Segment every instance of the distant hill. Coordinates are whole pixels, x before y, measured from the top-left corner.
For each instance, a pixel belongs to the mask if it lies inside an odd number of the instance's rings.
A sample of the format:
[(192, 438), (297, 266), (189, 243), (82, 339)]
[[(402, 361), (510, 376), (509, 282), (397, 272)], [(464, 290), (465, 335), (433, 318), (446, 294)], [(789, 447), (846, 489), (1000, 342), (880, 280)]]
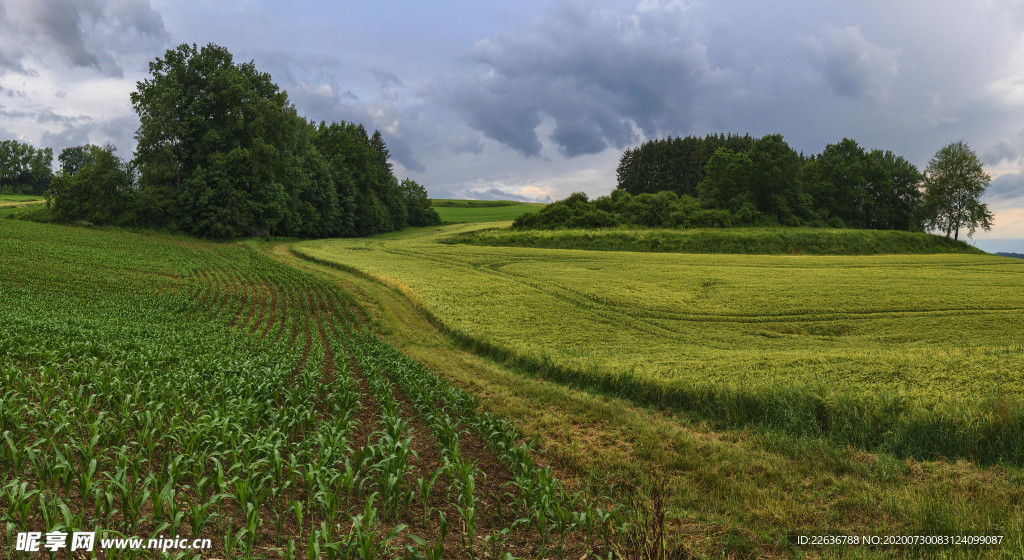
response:
[(522, 215), (535, 212), (543, 208), (544, 204), (518, 202), (519, 201), (465, 200), (441, 199), (431, 199), (431, 207), (438, 212), (443, 223), (459, 223), (505, 221), (513, 220)]
[(1014, 258), (1020, 259), (1024, 259), (1024, 254), (1011, 252), (996, 252), (995, 255), (998, 256)]

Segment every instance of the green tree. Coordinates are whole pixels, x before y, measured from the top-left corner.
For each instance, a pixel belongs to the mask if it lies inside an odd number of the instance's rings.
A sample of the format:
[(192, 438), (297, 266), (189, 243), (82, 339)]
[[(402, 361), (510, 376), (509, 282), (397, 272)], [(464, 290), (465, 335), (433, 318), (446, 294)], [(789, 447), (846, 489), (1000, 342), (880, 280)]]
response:
[(37, 149), (29, 144), (11, 140), (0, 141), (0, 191), (29, 194), (44, 194), (49, 187), (52, 176), (52, 167), (53, 154), (51, 148)]
[(101, 148), (92, 145), (88, 150), (89, 156), (73, 175), (62, 170), (53, 178), (47, 199), (57, 220), (68, 222), (82, 220), (99, 225), (109, 224), (121, 221), (135, 191), (136, 176), (130, 164), (117, 156), (112, 144)]
[(804, 205), (800, 195), (801, 187), (798, 178), (802, 162), (799, 154), (788, 145), (780, 134), (773, 134), (759, 137), (748, 154), (752, 164), (751, 185), (754, 190), (754, 199), (758, 209), (763, 213), (773, 217), (781, 225), (796, 225), (800, 223), (799, 217)]
[(200, 49), (193, 45), (181, 45), (150, 64), (151, 78), (138, 83), (130, 98), (140, 118), (136, 161), (141, 172), (140, 212), (154, 224), (182, 229), (193, 234), (226, 237), (272, 232), (283, 217), (287, 204), (283, 179), (296, 126), (287, 95), (274, 84), (268, 74), (257, 71), (252, 62), (236, 65), (227, 49), (210, 43)]
[(990, 176), (985, 172), (977, 155), (964, 141), (960, 140), (944, 146), (931, 158), (925, 172), (923, 203), (927, 228), (943, 231), (948, 238), (951, 234), (957, 240), (960, 229), (966, 229), (968, 237), (972, 236), (978, 228), (989, 231), (993, 223), (993, 215), (980, 200), (991, 180)]
[(68, 147), (63, 149), (58, 157), (61, 167), (61, 171), (70, 176), (74, 175), (81, 169), (95, 160), (96, 151), (101, 150), (101, 147), (91, 144)]
[(413, 180), (406, 178), (400, 183), (399, 187), (407, 210), (408, 222), (409, 226), (424, 226), (437, 225), (441, 223), (440, 217), (436, 210), (432, 208), (425, 188)]
[(753, 163), (746, 153), (737, 153), (728, 148), (719, 148), (711, 157), (705, 166), (705, 176), (697, 188), (701, 202), (707, 208), (723, 209), (729, 210), (739, 223), (749, 223), (753, 221), (757, 212), (754, 201), (754, 193), (751, 189), (751, 180), (753, 173)]

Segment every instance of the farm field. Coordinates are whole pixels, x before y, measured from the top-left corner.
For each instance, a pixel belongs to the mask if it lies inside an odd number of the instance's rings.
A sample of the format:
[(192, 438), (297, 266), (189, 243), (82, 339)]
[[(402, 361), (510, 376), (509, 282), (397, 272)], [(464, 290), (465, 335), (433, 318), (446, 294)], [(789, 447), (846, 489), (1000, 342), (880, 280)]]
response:
[[(535, 464), (533, 452), (512, 423), (480, 410), (479, 400), (442, 379), (366, 329), (361, 309), (335, 285), (270, 259), (245, 246), (207, 243), (157, 234), (138, 234), (0, 220), (0, 477), (0, 510), (4, 516), (3, 557), (14, 557), (15, 532), (98, 530), (97, 540), (118, 537), (210, 539), (213, 546), (200, 552), (171, 550), (171, 558), (448, 558), (517, 556), (601, 554), (629, 537), (624, 510), (606, 501), (590, 503), (566, 493), (550, 469)], [(104, 550), (100, 558), (151, 558), (155, 552)]]
[(453, 223), (486, 222), (512, 220), (521, 215), (537, 211), (545, 205), (541, 204), (525, 203), (511, 201), (484, 201), (449, 199), (432, 199), (432, 206), (439, 214), (443, 223)]
[(583, 250), (674, 253), (813, 255), (864, 255), (887, 254), (984, 253), (968, 244), (941, 236), (900, 231), (806, 228), (722, 228), (700, 229), (623, 229), (514, 230), (505, 228), (476, 231), (441, 239), (445, 243), (500, 247), (516, 247)]
[(38, 204), (45, 201), (45, 197), (34, 195), (10, 194), (0, 193), (0, 207), (22, 206), (25, 205)]
[(789, 434), (826, 438), (841, 444), (917, 457), (958, 457), (985, 462), (1024, 463), (1021, 399), (1024, 394), (1022, 330), (1024, 323), (1024, 262), (977, 254), (835, 256), (692, 255), (441, 245), (441, 238), (496, 224), (473, 224), (415, 230), (363, 239), (298, 242), (291, 247), (298, 255), (361, 272), (399, 290), (464, 344), (561, 381), (692, 413), (722, 426), (762, 425)]
[[(405, 297), (373, 280), (296, 257), (287, 243), (216, 244), (157, 234), (140, 234), (0, 220), (0, 449), (0, 510), (5, 516), (4, 555), (10, 555), (15, 533), (83, 527), (103, 537), (161, 535), (212, 539), (199, 558), (490, 558), (593, 557), (647, 558), (662, 541), (669, 557), (856, 558), (929, 557), (1016, 558), (1024, 548), (1024, 475), (1013, 465), (983, 468), (964, 462), (920, 461), (830, 444), (819, 438), (711, 426), (679, 414), (545, 380), (465, 351)], [(966, 548), (894, 547), (799, 548), (792, 535), (859, 533), (1004, 535), (1004, 545)], [(98, 558), (150, 558), (149, 552), (105, 552)], [(194, 558), (193, 551), (171, 553), (170, 558)]]

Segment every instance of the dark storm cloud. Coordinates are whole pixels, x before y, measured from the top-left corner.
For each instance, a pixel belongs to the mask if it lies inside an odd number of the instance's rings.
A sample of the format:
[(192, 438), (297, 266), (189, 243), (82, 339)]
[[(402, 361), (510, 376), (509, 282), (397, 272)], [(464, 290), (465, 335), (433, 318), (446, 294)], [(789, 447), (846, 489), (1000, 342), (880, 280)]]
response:
[(1003, 161), (1014, 161), (1024, 155), (1024, 131), (1022, 131), (1012, 138), (1004, 138), (996, 141), (994, 145), (984, 153), (983, 158), (984, 163), (991, 165), (995, 165)]
[(140, 48), (153, 43), (163, 44), (168, 37), (160, 14), (153, 9), (148, 0), (115, 0), (107, 2), (95, 0), (12, 0), (0, 16), (0, 31), (3, 35), (0, 63), (0, 69), (23, 73), (30, 71), (22, 63), (28, 53), (17, 45), (31, 44), (35, 55), (41, 55), (49, 48), (72, 66), (94, 69), (107, 76), (122, 77), (123, 71), (118, 59), (122, 55), (134, 56)]
[(890, 87), (899, 74), (899, 51), (878, 46), (867, 40), (857, 26), (830, 29), (807, 42), (816, 69), (832, 92), (836, 95), (864, 101), (882, 102), (887, 100)]
[(555, 121), (551, 138), (563, 155), (570, 157), (600, 152), (610, 146), (621, 148), (635, 141), (634, 125), (649, 137), (667, 131), (689, 130), (694, 121), (693, 106), (695, 99), (711, 94), (725, 94), (741, 89), (742, 77), (737, 73), (716, 67), (708, 58), (707, 48), (683, 9), (657, 9), (643, 14), (591, 9), (585, 6), (560, 5), (549, 17), (526, 29), (495, 35), (476, 44), (468, 58), (483, 70), (470, 77), (438, 80), (431, 94), (457, 112), (473, 128), (529, 157), (539, 155), (543, 144), (536, 130), (546, 115)]
[(1013, 173), (1002, 175), (992, 181), (985, 193), (985, 200), (996, 204), (1003, 203), (1024, 197), (1024, 175)]

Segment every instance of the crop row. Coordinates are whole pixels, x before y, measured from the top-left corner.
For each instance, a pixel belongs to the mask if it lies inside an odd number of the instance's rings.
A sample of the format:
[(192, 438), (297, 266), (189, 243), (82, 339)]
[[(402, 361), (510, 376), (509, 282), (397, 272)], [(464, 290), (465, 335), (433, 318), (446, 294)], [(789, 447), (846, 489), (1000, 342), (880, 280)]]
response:
[[(622, 508), (597, 508), (567, 494), (549, 470), (533, 465), (533, 450), (510, 423), (480, 411), (477, 401), (380, 340), (359, 321), (350, 298), (329, 284), (240, 247), (0, 221), (0, 293), (0, 474), (4, 482), (0, 499), (9, 551), (19, 531), (95, 530), (106, 536), (213, 538), (215, 554), (230, 558), (371, 558), (510, 557), (549, 553), (608, 555), (628, 528)], [(147, 551), (107, 550), (100, 558), (145, 558)]]

